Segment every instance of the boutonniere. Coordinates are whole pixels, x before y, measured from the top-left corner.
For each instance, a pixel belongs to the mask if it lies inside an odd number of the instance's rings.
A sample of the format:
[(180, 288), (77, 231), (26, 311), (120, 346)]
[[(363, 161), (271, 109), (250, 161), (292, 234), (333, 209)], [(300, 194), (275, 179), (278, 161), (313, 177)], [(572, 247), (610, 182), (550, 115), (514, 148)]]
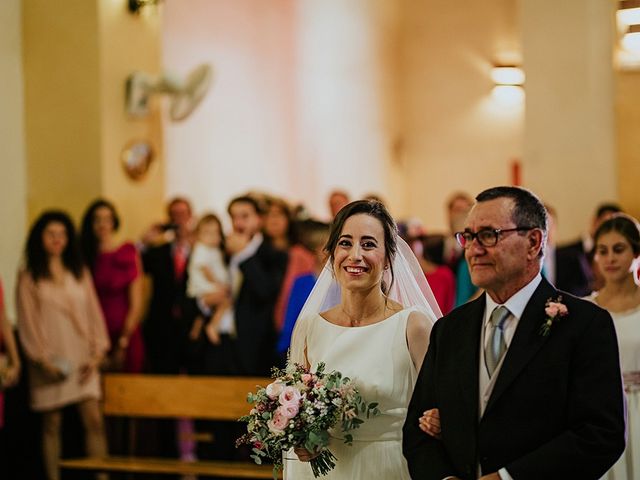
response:
[(556, 299), (550, 298), (547, 301), (545, 305), (545, 312), (547, 316), (540, 329), (540, 335), (547, 336), (550, 332), (552, 325), (568, 314), (568, 310), (566, 306), (562, 301), (562, 297), (560, 294)]

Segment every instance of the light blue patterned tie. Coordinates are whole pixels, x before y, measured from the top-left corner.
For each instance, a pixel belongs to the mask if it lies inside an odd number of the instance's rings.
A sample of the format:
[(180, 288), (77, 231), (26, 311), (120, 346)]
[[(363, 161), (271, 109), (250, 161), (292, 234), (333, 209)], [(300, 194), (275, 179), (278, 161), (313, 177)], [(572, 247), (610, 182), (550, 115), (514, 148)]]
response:
[(491, 377), (500, 361), (506, 350), (506, 342), (504, 336), (504, 329), (505, 323), (510, 314), (509, 310), (503, 306), (498, 306), (493, 311), (490, 318), (491, 328), (488, 341), (485, 348), (485, 361), (490, 378)]

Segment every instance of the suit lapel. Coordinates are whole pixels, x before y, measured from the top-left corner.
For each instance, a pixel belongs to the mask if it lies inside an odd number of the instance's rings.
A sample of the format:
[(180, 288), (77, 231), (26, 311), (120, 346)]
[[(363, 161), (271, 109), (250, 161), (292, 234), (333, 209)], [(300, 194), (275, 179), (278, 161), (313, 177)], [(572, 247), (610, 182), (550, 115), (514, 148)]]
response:
[(468, 311), (463, 314), (467, 317), (460, 319), (462, 327), (460, 332), (461, 344), (460, 350), (456, 354), (457, 358), (456, 360), (461, 367), (460, 377), (459, 378), (464, 395), (463, 396), (470, 410), (476, 412), (476, 416), (475, 420), (477, 422), (479, 382), (478, 374), (479, 370), (479, 358), (480, 338), (486, 302), (485, 295), (482, 295), (471, 303), (470, 302)]
[(506, 355), (485, 411), (485, 415), (520, 373), (530, 360), (546, 341), (548, 337), (540, 335), (540, 329), (545, 317), (545, 306), (548, 299), (559, 294), (544, 277), (526, 306)]

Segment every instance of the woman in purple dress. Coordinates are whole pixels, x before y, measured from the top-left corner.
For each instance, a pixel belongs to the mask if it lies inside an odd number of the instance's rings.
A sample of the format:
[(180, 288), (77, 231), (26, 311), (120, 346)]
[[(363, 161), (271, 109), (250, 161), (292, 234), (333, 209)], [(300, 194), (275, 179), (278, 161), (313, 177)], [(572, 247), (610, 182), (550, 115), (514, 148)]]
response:
[(120, 221), (114, 205), (103, 199), (97, 199), (88, 208), (82, 221), (81, 244), (86, 263), (90, 266), (95, 286), (105, 318), (112, 346), (108, 356), (106, 366), (107, 370), (131, 373), (138, 373), (142, 371), (144, 358), (144, 350), (140, 324), (143, 312), (143, 296), (140, 258), (135, 246), (128, 242), (117, 245), (115, 237)]

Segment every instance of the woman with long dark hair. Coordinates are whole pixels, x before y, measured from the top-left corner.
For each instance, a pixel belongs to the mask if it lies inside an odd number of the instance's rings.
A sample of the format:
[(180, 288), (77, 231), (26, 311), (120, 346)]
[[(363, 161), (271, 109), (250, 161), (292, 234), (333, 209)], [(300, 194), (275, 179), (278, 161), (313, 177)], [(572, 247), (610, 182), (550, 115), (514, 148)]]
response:
[(140, 324), (143, 313), (143, 296), (140, 257), (134, 245), (129, 242), (117, 244), (115, 236), (120, 224), (119, 216), (113, 204), (105, 199), (96, 199), (88, 208), (82, 220), (81, 233), (81, 246), (85, 260), (91, 271), (95, 287), (105, 318), (112, 346), (106, 366), (108, 370), (138, 373), (142, 371), (144, 358), (144, 350)]
[(58, 461), (60, 454), (60, 432), (63, 407), (76, 403), (86, 431), (86, 449), (89, 456), (104, 456), (107, 452), (102, 415), (98, 403), (101, 394), (99, 368), (109, 344), (104, 320), (88, 270), (84, 267), (76, 240), (75, 230), (68, 215), (60, 211), (48, 211), (39, 216), (31, 228), (25, 250), (25, 266), (19, 273), (17, 295), (19, 338), (27, 357), (32, 409), (43, 414), (43, 454), (47, 478), (57, 480), (59, 476)]
[[(417, 260), (406, 243), (398, 237), (395, 223), (382, 203), (374, 201), (357, 201), (343, 207), (333, 221), (325, 248), (329, 258), (298, 318), (291, 342), (290, 362), (309, 366), (314, 370), (320, 362), (326, 363), (327, 371), (338, 370), (354, 380), (365, 400), (379, 403), (380, 415), (370, 419), (355, 432), (353, 447), (345, 446), (341, 439), (333, 439), (331, 449), (338, 459), (336, 467), (325, 477), (332, 480), (365, 479), (373, 480), (410, 479), (402, 451), (402, 428), (413, 389), (428, 344), (431, 325), (440, 315), (440, 311)], [(300, 448), (286, 454), (284, 479), (313, 479), (313, 474), (307, 462), (319, 453)]]
[(628, 440), (625, 452), (604, 478), (612, 480), (637, 479), (640, 475), (640, 286), (637, 275), (640, 264), (640, 226), (636, 220), (626, 214), (616, 214), (611, 218), (605, 221), (599, 226), (594, 235), (595, 251), (594, 259), (599, 268), (603, 281), (603, 287), (588, 298), (609, 311), (614, 321), (618, 338), (623, 376), (627, 398), (627, 430)]

